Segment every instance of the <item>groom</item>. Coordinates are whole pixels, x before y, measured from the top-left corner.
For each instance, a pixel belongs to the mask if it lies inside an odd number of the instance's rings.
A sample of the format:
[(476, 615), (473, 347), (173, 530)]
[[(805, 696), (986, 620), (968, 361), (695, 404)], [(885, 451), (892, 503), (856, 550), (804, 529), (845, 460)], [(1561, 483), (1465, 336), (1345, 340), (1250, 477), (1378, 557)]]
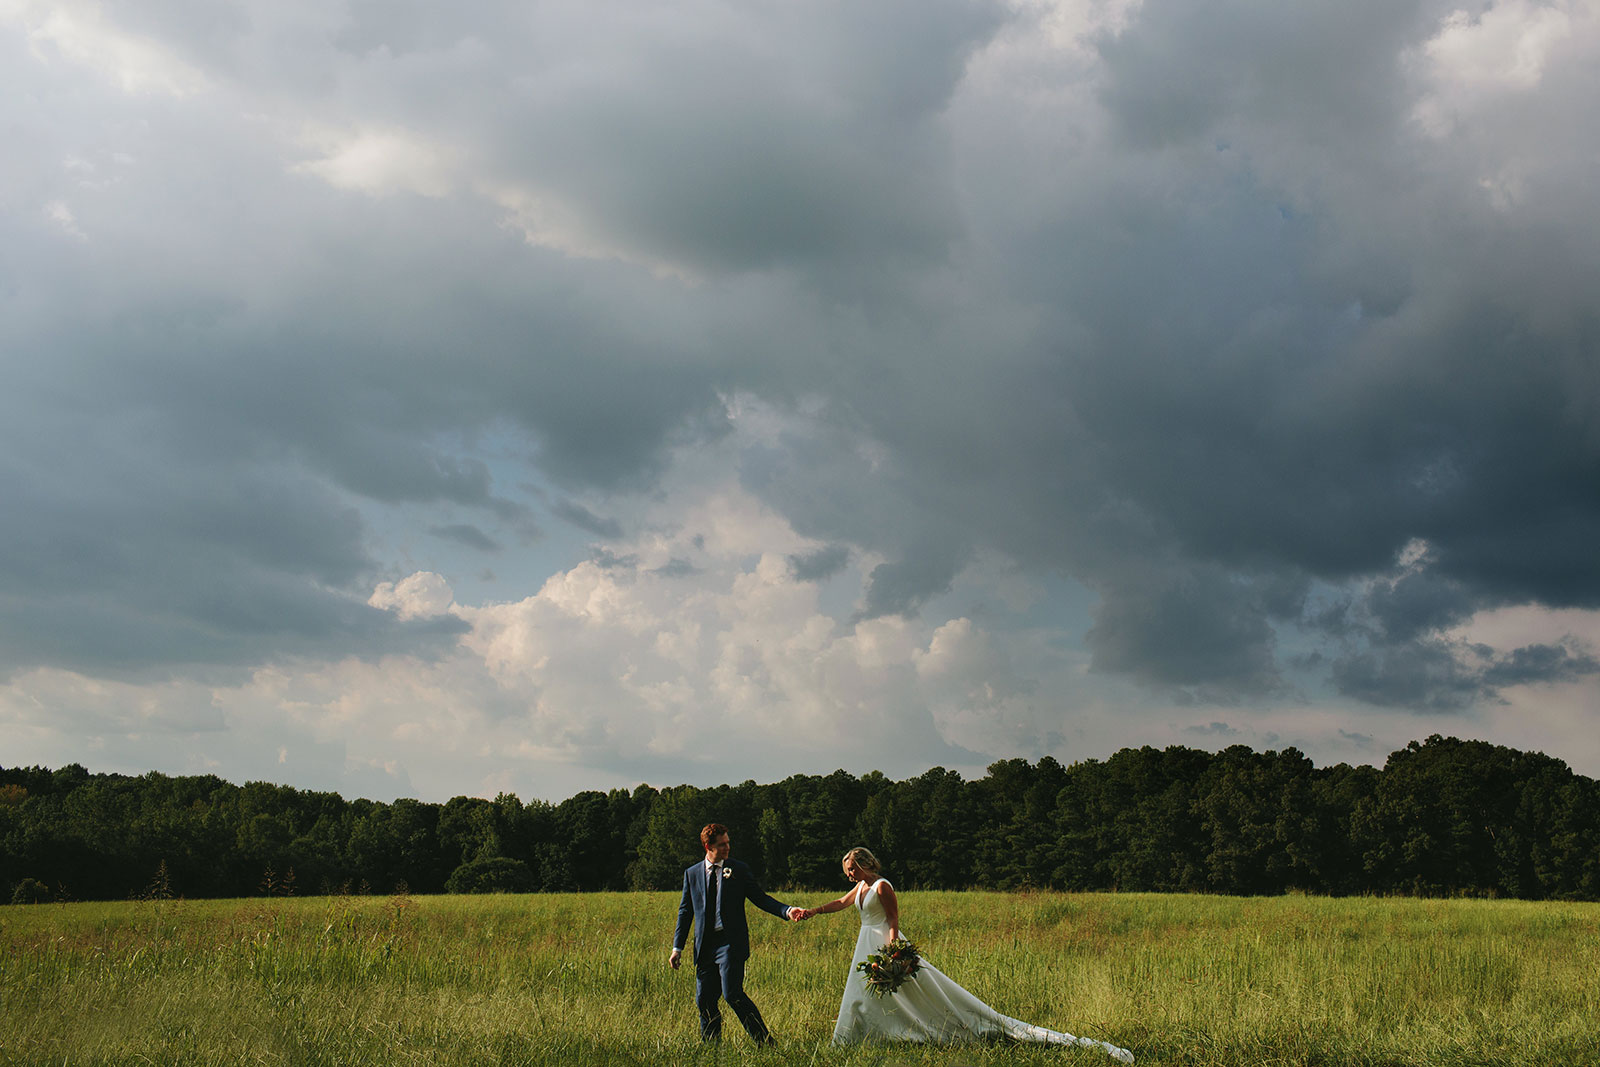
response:
[(729, 858), (731, 847), (727, 828), (718, 822), (704, 826), (699, 836), (706, 858), (686, 868), (682, 898), (669, 961), (673, 969), (679, 968), (684, 945), (692, 922), (694, 929), (694, 961), (696, 969), (696, 999), (703, 1041), (719, 1040), (723, 1023), (718, 1000), (725, 999), (749, 1034), (759, 1044), (774, 1043), (757, 1007), (742, 990), (745, 967), (750, 951), (744, 903), (747, 899), (777, 917), (799, 921), (798, 910), (774, 900), (759, 884), (747, 864)]

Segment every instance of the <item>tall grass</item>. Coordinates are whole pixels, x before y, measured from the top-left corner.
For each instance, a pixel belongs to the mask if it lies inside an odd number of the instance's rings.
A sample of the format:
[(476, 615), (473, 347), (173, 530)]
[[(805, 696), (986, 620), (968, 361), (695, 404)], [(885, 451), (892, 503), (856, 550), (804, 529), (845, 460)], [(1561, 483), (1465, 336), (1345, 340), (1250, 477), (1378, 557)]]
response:
[[(828, 1043), (857, 926), (849, 912), (786, 925), (751, 911), (754, 952), (746, 983), (781, 1043), (774, 1051), (752, 1047), (728, 1012), (723, 1045), (703, 1048), (697, 1040), (690, 968), (666, 968), (676, 894), (617, 894), (584, 896), (350, 897), (0, 907), (0, 1062), (23, 1064), (694, 1064), (847, 1065), (1110, 1064), (1096, 1051), (1033, 1047), (832, 1047)], [(905, 930), (940, 968), (1007, 1015), (1131, 1047), (1143, 1065), (1591, 1065), (1600, 1063), (1600, 905), (1478, 901), (912, 892), (902, 894)]]

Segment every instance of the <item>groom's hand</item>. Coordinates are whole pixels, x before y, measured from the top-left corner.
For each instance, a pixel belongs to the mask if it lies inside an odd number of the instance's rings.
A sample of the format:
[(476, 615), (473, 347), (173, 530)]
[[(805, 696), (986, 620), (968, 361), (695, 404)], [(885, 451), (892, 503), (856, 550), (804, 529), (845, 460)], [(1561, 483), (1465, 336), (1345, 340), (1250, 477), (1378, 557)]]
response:
[(677, 948), (673, 948), (670, 953), (669, 958), (669, 964), (673, 970), (679, 969), (681, 961), (681, 950)]

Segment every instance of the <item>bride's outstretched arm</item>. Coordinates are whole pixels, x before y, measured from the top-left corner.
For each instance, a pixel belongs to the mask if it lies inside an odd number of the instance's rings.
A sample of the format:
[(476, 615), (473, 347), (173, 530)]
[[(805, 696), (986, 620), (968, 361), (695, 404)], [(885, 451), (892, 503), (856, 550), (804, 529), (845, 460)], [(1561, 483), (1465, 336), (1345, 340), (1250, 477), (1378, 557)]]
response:
[(860, 890), (860, 886), (858, 885), (842, 897), (811, 909), (803, 909), (805, 917), (817, 914), (837, 912), (853, 905), (856, 897)]

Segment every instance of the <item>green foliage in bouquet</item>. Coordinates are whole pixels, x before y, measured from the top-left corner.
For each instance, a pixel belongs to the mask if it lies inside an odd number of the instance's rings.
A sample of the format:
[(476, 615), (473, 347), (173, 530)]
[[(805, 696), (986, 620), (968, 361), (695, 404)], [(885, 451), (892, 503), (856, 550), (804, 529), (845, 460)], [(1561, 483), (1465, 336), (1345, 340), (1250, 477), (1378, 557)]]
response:
[(867, 988), (876, 996), (892, 995), (919, 970), (921, 963), (920, 953), (916, 946), (904, 938), (897, 938), (878, 953), (871, 954), (855, 968), (864, 973)]

